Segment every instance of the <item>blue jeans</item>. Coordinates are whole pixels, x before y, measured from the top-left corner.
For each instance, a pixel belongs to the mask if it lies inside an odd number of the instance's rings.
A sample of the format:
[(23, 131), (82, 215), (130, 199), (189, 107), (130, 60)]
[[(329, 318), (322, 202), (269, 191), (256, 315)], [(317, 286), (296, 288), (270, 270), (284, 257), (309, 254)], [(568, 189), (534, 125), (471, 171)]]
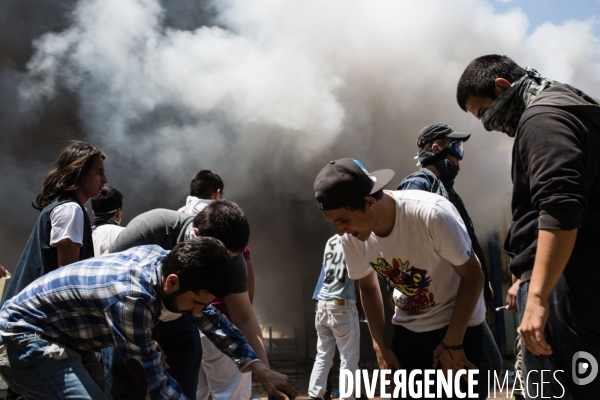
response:
[[(597, 320), (600, 313), (600, 292), (597, 287), (600, 280), (600, 270), (566, 270), (549, 296), (549, 316), (544, 332), (545, 339), (552, 348), (553, 353), (549, 356), (536, 356), (522, 346), (523, 372), (528, 398), (557, 397), (565, 400), (574, 399), (596, 399), (600, 390), (600, 374), (589, 384), (579, 385), (574, 382), (573, 376), (574, 355), (580, 351), (586, 351), (600, 364), (600, 325)], [(529, 287), (529, 281), (522, 283), (519, 288), (517, 300), (519, 319), (522, 320), (526, 305)], [(544, 370), (553, 372), (542, 374)]]
[(102, 368), (95, 358), (93, 351), (78, 351), (34, 333), (24, 333), (11, 336), (2, 336), (2, 342), (6, 347), (6, 352), (10, 365), (0, 365), (0, 373), (11, 389), (27, 398), (39, 400), (63, 399), (74, 400), (104, 400), (111, 399), (104, 394), (105, 383)]

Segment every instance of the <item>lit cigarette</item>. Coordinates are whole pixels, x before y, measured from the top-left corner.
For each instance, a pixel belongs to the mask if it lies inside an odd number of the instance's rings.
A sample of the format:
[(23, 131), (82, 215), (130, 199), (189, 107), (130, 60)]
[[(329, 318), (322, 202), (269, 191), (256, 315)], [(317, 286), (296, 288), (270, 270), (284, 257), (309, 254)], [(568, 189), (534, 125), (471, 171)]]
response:
[(495, 308), (496, 313), (497, 312), (508, 308), (508, 305), (504, 305), (506, 306), (503, 306)]

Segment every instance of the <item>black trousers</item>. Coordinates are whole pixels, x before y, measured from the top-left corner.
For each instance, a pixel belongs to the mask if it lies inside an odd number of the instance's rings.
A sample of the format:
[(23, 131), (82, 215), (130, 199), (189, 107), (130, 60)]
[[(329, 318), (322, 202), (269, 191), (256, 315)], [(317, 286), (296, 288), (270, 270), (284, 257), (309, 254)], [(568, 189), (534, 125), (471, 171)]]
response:
[[(406, 369), (407, 379), (411, 371), (417, 369), (422, 370), (429, 369), (433, 369), (433, 364), (434, 352), (437, 347), (442, 341), (447, 331), (448, 327), (426, 332), (414, 332), (399, 325), (395, 325), (391, 348), (398, 358), (402, 369)], [(482, 356), (482, 325), (467, 328), (463, 342), (465, 355), (470, 362), (479, 367)], [(466, 392), (466, 383), (462, 387), (462, 391)], [(407, 399), (413, 399), (407, 391)], [(476, 386), (474, 391), (478, 394), (478, 386)], [(433, 388), (429, 390), (432, 392), (438, 390)], [(483, 380), (480, 376), (478, 381)], [(441, 398), (446, 399), (449, 397), (442, 397)], [(441, 369), (439, 365), (437, 369)]]

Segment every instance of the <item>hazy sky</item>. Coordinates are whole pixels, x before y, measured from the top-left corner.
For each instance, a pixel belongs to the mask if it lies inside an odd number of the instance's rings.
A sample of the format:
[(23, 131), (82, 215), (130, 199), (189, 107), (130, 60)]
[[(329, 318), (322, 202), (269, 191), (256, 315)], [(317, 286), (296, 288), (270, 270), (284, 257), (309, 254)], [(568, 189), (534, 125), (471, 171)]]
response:
[(596, 22), (595, 30), (597, 38), (600, 31), (598, 16), (600, 15), (600, 0), (550, 0), (495, 0), (493, 5), (496, 10), (503, 12), (517, 8), (521, 9), (527, 16), (531, 30), (545, 22), (550, 22), (556, 24), (561, 24), (570, 20), (575, 20), (584, 21), (592, 19)]
[(600, 96), (599, 1), (546, 2), (529, 0), (506, 2), (475, 0), (386, 1), (342, 0), (222, 0), (217, 2), (140, 0), (101, 0), (40, 2), (31, 0), (5, 0), (0, 5), (0, 192), (7, 201), (0, 203), (0, 262), (12, 271), (39, 213), (30, 206), (50, 163), (68, 139), (82, 139), (102, 148), (107, 154), (106, 166), (109, 183), (125, 194), (124, 223), (149, 208), (177, 208), (184, 204), (190, 177), (200, 169), (213, 169), (224, 178), (226, 197), (239, 203), (248, 215), (252, 226), (251, 246), (257, 278), (256, 309), (265, 324), (301, 324), (301, 300), (301, 280), (305, 275), (317, 279), (325, 242), (334, 232), (319, 213), (311, 193), (314, 176), (331, 158), (356, 157), (369, 169), (390, 168), (397, 172), (391, 188), (415, 169), (416, 135), (424, 125), (445, 121), (457, 130), (472, 132), (456, 186), (470, 212), (481, 240), (503, 225), (510, 201), (510, 152), (513, 141), (501, 133), (484, 131), (479, 122), (458, 108), (454, 92), (460, 74), (472, 59), (488, 53), (506, 54), (522, 65), (535, 67), (542, 75), (577, 86), (592, 95)]

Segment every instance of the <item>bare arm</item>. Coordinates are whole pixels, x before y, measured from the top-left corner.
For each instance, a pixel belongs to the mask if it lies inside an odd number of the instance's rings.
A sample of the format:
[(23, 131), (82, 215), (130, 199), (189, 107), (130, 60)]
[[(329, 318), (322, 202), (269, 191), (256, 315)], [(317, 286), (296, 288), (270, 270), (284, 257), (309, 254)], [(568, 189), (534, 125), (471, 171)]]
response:
[(253, 303), (254, 293), (255, 281), (252, 263), (250, 259), (245, 259), (246, 264), (247, 268), (248, 280), (248, 293), (251, 305)]
[(507, 311), (518, 312), (517, 305), (517, 296), (519, 285), (520, 287), (521, 280), (512, 275), (512, 284), (507, 293), (506, 301)]
[(460, 282), (456, 298), (454, 309), (448, 330), (445, 336), (444, 340), (447, 345), (456, 345), (462, 343), (467, 327), (483, 288), (484, 276), (479, 262), (473, 252), (473, 254), (467, 262), (459, 266), (453, 266), (460, 278)]
[(231, 323), (241, 330), (246, 338), (249, 344), (264, 364), (268, 367), (269, 365), (261, 329), (249, 299), (248, 292), (234, 293), (225, 296), (225, 302)]
[(365, 277), (359, 280), (362, 304), (367, 319), (380, 369), (400, 369), (400, 364), (394, 353), (388, 348), (385, 331), (385, 319), (383, 301), (376, 272), (373, 270)]
[(80, 251), (81, 246), (78, 244), (73, 242), (69, 239), (65, 238), (56, 243), (57, 253), (57, 259), (59, 268), (73, 263), (79, 261)]
[[(471, 249), (472, 255), (463, 265), (453, 267), (460, 278), (460, 282), (450, 323), (443, 341), (447, 346), (455, 346), (462, 345), (467, 328), (482, 291), (484, 282), (484, 275), (479, 262)], [(442, 350), (441, 345), (433, 353), (435, 368), (440, 361), (444, 370), (451, 369), (455, 372), (466, 367), (475, 368), (477, 367), (467, 360), (463, 350)]]
[(535, 355), (548, 355), (553, 353), (549, 344), (544, 340), (544, 331), (549, 312), (548, 298), (564, 270), (573, 250), (577, 235), (577, 229), (569, 230), (545, 230), (539, 229), (538, 242), (535, 261), (529, 287), (526, 307), (520, 327), (523, 345)]

